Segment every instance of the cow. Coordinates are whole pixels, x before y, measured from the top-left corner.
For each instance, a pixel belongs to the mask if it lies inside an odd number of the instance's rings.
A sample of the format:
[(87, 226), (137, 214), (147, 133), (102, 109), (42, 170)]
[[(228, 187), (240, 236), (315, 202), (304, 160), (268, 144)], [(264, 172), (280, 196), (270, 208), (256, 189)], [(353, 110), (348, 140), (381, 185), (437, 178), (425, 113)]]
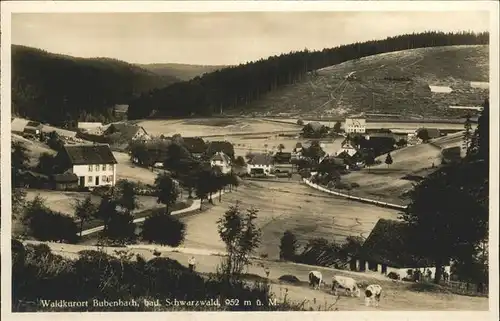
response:
[(373, 304), (378, 307), (379, 304), (382, 291), (382, 287), (377, 284), (373, 284), (366, 287), (365, 292), (365, 305), (369, 307), (370, 303), (371, 302), (375, 303)]
[(360, 291), (359, 287), (354, 279), (349, 277), (339, 276), (337, 275), (332, 277), (332, 291), (336, 296), (337, 294), (337, 289), (340, 288), (344, 289), (349, 296), (361, 297), (360, 296)]
[(319, 289), (323, 280), (322, 281), (322, 276), (321, 272), (317, 271), (311, 271), (309, 274), (309, 285), (316, 289)]

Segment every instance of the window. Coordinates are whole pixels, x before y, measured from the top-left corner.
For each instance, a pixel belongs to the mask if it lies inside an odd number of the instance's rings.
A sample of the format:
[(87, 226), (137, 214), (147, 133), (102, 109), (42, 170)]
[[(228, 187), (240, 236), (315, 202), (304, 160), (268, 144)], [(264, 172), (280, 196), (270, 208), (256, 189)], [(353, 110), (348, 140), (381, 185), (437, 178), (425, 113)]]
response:
[(106, 165), (102, 165), (102, 171), (105, 171), (106, 169)]
[(88, 176), (87, 181), (88, 183), (92, 183), (93, 181), (93, 177), (92, 176)]
[(95, 165), (95, 171), (99, 171), (99, 165)]
[(113, 181), (113, 177), (114, 176), (110, 175), (108, 177), (108, 182), (112, 183)]
[(102, 181), (103, 183), (108, 182), (107, 177), (108, 176), (103, 175), (102, 177)]
[(93, 171), (93, 166), (92, 165), (88, 165), (88, 171), (91, 172)]
[(111, 164), (109, 165), (108, 166), (108, 170), (112, 171), (113, 169), (113, 165)]

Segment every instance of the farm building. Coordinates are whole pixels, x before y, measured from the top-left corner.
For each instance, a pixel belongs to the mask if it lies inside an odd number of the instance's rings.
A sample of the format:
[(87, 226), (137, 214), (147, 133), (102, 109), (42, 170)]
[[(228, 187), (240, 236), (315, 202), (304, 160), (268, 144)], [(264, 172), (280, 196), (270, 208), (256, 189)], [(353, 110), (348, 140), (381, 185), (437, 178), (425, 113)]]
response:
[(35, 121), (29, 121), (25, 126), (23, 130), (23, 133), (37, 136), (41, 134), (43, 127), (44, 126), (40, 123)]
[(124, 120), (128, 118), (127, 117), (129, 105), (123, 104), (118, 104), (114, 106), (113, 111), (114, 115), (116, 118)]
[(79, 179), (77, 175), (73, 173), (69, 172), (66, 173), (53, 175), (52, 179), (56, 190), (74, 190), (78, 188), (79, 184)]
[(110, 145), (65, 145), (63, 150), (56, 156), (67, 173), (74, 173), (78, 178), (78, 185), (81, 187), (114, 186), (116, 182), (116, 166), (117, 162), (109, 146)]
[(231, 170), (231, 160), (229, 156), (222, 152), (218, 152), (213, 156), (211, 157), (210, 162), (211, 166), (214, 167), (219, 167), (222, 173), (225, 174), (230, 172)]
[(119, 133), (121, 139), (125, 141), (148, 140), (149, 140), (149, 136), (143, 127), (124, 123), (113, 123), (105, 130), (104, 135), (108, 136)]
[[(358, 271), (372, 271), (386, 274), (393, 272), (397, 274), (402, 278), (406, 277), (408, 270), (420, 270), (423, 274), (424, 270), (430, 270), (432, 278), (434, 277), (435, 269), (430, 260), (413, 255), (408, 245), (412, 241), (408, 239), (408, 226), (405, 222), (383, 219), (379, 219), (377, 223), (363, 245), (361, 250), (356, 259), (351, 262), (351, 268)], [(450, 272), (450, 264), (444, 268), (448, 275)]]
[(274, 160), (272, 156), (265, 154), (254, 154), (251, 159), (247, 162), (247, 173), (249, 174), (253, 174), (258, 172), (260, 173), (261, 172), (265, 174), (269, 174), (273, 172), (274, 172)]
[(353, 115), (346, 118), (345, 121), (344, 129), (346, 133), (365, 133), (366, 131), (366, 119), (364, 115), (360, 114), (361, 115)]

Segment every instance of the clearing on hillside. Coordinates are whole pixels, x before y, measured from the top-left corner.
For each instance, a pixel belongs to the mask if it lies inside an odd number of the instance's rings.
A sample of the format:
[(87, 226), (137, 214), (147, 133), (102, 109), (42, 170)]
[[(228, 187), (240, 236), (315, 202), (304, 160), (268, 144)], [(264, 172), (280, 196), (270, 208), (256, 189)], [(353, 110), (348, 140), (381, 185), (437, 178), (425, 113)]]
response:
[[(342, 116), (347, 113), (364, 111), (374, 113), (393, 113), (406, 117), (416, 115), (439, 117), (450, 117), (461, 116), (462, 112), (448, 109), (449, 105), (481, 105), (489, 91), (487, 86), (471, 86), (471, 82), (487, 82), (489, 78), (489, 45), (476, 45), (474, 46), (453, 46), (413, 49), (376, 55), (349, 61), (309, 73), (307, 80), (269, 94), (262, 99), (247, 106), (244, 110), (260, 112), (268, 111), (274, 114), (287, 113), (315, 116), (324, 115)], [(449, 86), (453, 91), (449, 93), (432, 92), (429, 86)]]

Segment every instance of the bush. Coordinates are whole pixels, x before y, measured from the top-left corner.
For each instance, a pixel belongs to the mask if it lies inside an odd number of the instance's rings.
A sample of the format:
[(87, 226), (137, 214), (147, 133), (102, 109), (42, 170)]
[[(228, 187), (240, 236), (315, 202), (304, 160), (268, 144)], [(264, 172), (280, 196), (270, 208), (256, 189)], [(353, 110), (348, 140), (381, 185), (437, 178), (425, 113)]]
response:
[(280, 281), (289, 283), (296, 284), (300, 283), (300, 281), (296, 276), (292, 275), (282, 275), (284, 276), (280, 276), (279, 279)]
[(361, 186), (357, 183), (351, 183), (351, 187), (354, 188), (358, 188)]
[(176, 247), (182, 244), (185, 238), (186, 228), (185, 224), (174, 216), (162, 214), (156, 214), (149, 217), (143, 223), (141, 235), (142, 239), (150, 243), (154, 243)]
[(387, 277), (394, 280), (398, 280), (400, 279), (400, 275), (394, 272), (389, 272), (387, 275)]
[(297, 125), (302, 126), (304, 125), (304, 121), (302, 119), (298, 119), (296, 123)]

